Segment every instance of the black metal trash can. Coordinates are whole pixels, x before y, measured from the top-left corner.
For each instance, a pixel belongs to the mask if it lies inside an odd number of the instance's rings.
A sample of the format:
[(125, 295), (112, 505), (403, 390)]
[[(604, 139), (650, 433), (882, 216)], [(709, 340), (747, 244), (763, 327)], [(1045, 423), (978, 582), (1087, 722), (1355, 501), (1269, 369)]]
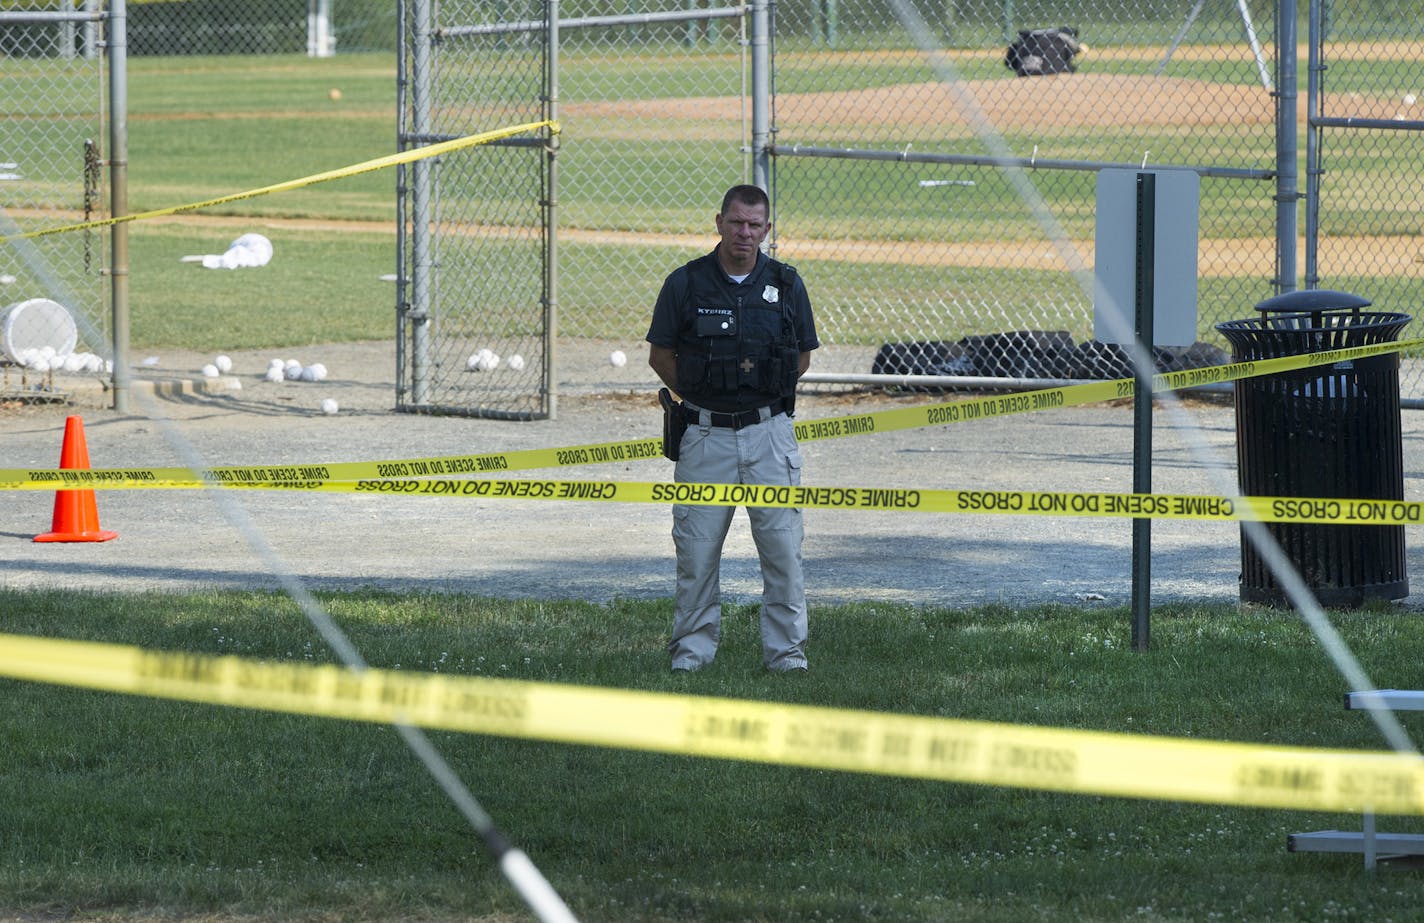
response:
[[(1237, 381), (1235, 391), (1239, 488), (1243, 495), (1398, 500), (1404, 499), (1398, 352)], [(1231, 344), (1235, 361), (1266, 359), (1395, 341), (1411, 319), (1408, 314), (1361, 310), (1372, 302), (1348, 293), (1319, 289), (1286, 293), (1256, 304), (1260, 317), (1215, 325)], [(1367, 599), (1398, 599), (1409, 595), (1403, 526), (1351, 526), (1326, 524), (1268, 523), (1267, 527), (1324, 606), (1357, 608)], [(1288, 601), (1258, 552), (1242, 535), (1240, 597), (1245, 602), (1285, 606)]]

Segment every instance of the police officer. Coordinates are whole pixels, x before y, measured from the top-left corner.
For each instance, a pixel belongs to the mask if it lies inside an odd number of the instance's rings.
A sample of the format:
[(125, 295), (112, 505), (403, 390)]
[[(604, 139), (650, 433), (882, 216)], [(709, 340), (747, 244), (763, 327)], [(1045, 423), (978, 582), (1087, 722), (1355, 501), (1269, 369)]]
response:
[[(663, 382), (682, 399), (668, 411), (682, 416), (687, 427), (677, 444), (676, 482), (799, 485), (802, 463), (791, 420), (797, 381), (810, 365), (810, 352), (819, 346), (808, 294), (796, 270), (763, 254), (760, 248), (770, 229), (770, 204), (765, 192), (754, 185), (737, 185), (727, 190), (714, 221), (720, 238), (715, 250), (671, 272), (661, 288), (646, 339), (650, 345), (649, 364)], [(676, 599), (670, 652), (673, 671), (695, 671), (713, 661), (720, 638), (720, 558), (735, 508), (724, 506), (674, 505), (672, 531), (677, 557)], [(760, 622), (764, 665), (776, 672), (806, 670), (807, 615), (801, 553), (803, 530), (801, 509), (747, 507), (764, 583)]]

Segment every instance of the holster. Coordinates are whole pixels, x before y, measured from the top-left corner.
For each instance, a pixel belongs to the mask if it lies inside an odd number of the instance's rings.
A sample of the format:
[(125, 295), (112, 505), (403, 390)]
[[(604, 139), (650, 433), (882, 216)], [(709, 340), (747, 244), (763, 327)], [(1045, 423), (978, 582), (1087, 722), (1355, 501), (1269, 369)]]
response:
[(680, 404), (673, 399), (667, 387), (659, 389), (658, 398), (663, 411), (663, 421), (662, 444), (664, 456), (673, 462), (678, 461), (681, 441), (688, 425)]

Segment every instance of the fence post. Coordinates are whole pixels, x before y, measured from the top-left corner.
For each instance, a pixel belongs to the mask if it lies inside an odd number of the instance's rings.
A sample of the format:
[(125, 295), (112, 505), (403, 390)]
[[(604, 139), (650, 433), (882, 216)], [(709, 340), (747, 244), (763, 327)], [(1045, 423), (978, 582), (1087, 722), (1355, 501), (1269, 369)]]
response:
[[(128, 214), (127, 199), (127, 51), (126, 0), (111, 0), (106, 48), (110, 69), (109, 101), (111, 112), (109, 130), (110, 142), (109, 157), (111, 192), (111, 217), (116, 219)], [(119, 222), (111, 227), (111, 266), (112, 356), (113, 410), (128, 413), (131, 384), (128, 358), (130, 326), (128, 222)]]
[[(557, 419), (558, 387), (557, 365), (558, 313), (558, 157), (560, 141), (559, 134), (550, 128), (545, 128), (545, 159), (544, 244), (545, 248), (544, 311), (544, 340), (543, 385), (546, 397), (547, 419)], [(558, 0), (546, 0), (546, 58), (545, 119), (557, 123), (559, 117), (560, 8)]]
[(1298, 185), (1298, 141), (1297, 128), (1298, 92), (1296, 87), (1297, 73), (1297, 5), (1295, 0), (1279, 0), (1277, 7), (1277, 86), (1276, 159), (1277, 172), (1276, 273), (1275, 286), (1278, 294), (1296, 290), (1297, 267), (1296, 260)]
[(753, 0), (752, 6), (750, 44), (751, 48), (752, 148), (753, 183), (764, 190), (769, 190), (770, 88), (770, 20), (767, 0)]
[(1321, 128), (1317, 122), (1321, 112), (1320, 86), (1322, 72), (1323, 14), (1321, 0), (1309, 0), (1307, 98), (1306, 175), (1304, 249), (1304, 284), (1307, 289), (1316, 288), (1319, 280), (1318, 267), (1318, 238), (1321, 170), (1320, 153)]
[[(434, 245), (430, 223), (434, 164), (426, 158), (411, 163), (411, 304), (404, 320), (410, 324), (411, 399), (414, 405), (423, 406), (429, 401), (430, 377), (429, 337), (431, 304), (430, 281), (433, 262), (431, 252)], [(412, 127), (417, 145), (429, 143), (432, 121), (432, 32), (434, 9), (430, 0), (417, 0), (415, 7), (412, 48), (414, 77), (411, 88)]]

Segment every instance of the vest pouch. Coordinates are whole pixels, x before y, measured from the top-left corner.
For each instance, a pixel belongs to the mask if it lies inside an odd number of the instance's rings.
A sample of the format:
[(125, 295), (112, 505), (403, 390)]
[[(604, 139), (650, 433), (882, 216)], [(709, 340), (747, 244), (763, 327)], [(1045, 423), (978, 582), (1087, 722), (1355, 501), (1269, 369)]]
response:
[(750, 384), (764, 394), (777, 395), (782, 394), (781, 383), (781, 368), (782, 364), (778, 355), (757, 363), (758, 368), (754, 376), (755, 380)]
[(709, 361), (708, 368), (707, 386), (711, 391), (729, 395), (735, 395), (738, 388), (738, 366), (736, 358), (718, 358)]
[(708, 365), (708, 358), (702, 355), (678, 353), (676, 367), (677, 375), (677, 389), (681, 394), (694, 393), (702, 390), (707, 379)]
[(785, 395), (794, 393), (799, 376), (800, 351), (796, 349), (785, 348), (778, 351), (780, 358), (780, 368), (779, 393)]

